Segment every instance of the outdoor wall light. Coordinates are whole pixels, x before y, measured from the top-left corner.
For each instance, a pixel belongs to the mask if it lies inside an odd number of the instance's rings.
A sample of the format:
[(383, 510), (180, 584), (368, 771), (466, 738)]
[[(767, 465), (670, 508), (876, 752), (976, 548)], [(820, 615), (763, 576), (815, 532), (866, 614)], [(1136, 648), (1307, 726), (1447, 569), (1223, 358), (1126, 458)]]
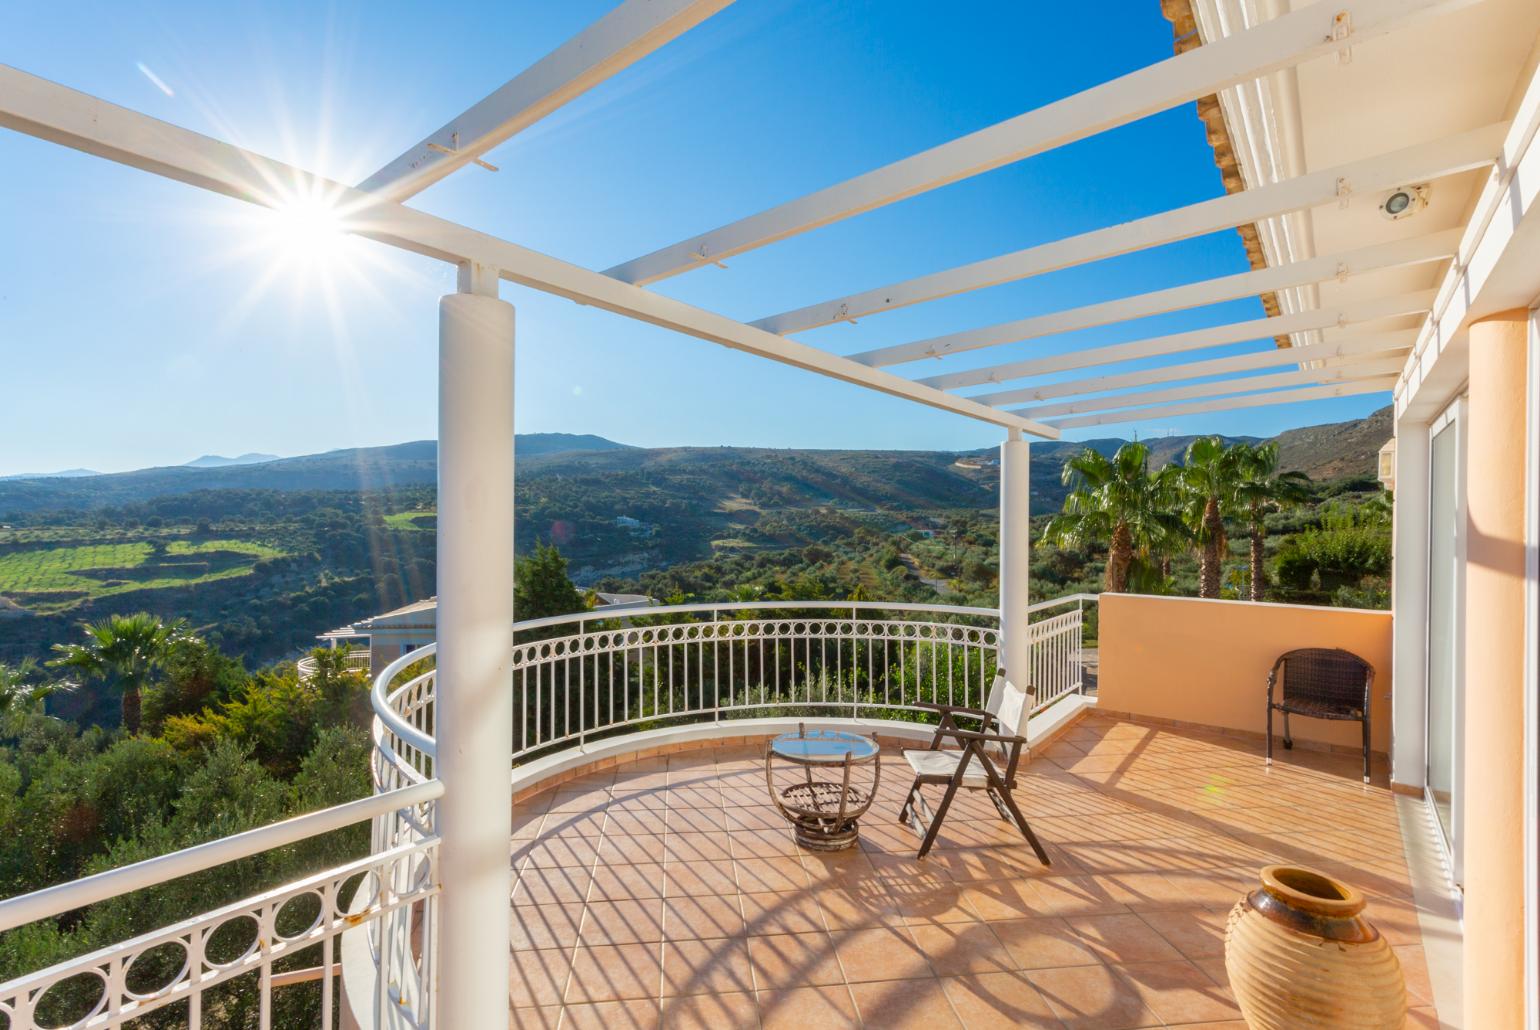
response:
[(1393, 221), (1410, 217), (1428, 205), (1428, 185), (1422, 185), (1398, 187), (1390, 192), (1381, 203), (1380, 210), (1385, 217)]

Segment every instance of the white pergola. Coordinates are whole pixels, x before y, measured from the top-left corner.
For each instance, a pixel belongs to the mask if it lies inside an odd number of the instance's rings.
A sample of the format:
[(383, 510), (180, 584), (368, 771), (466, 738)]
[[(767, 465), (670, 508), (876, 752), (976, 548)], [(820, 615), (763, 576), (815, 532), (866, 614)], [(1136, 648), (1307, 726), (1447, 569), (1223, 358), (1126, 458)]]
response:
[[(1007, 667), (1026, 651), (1028, 446), (1025, 436), (1052, 439), (1069, 428), (1390, 391), (1420, 331), (1374, 329), (1371, 323), (1433, 312), (1435, 290), (1397, 291), (1257, 319), (976, 368), (945, 368), (950, 356), (1281, 291), (1302, 291), (1378, 271), (1451, 261), (1460, 253), (1462, 228), (1407, 232), (1389, 240), (1165, 289), (841, 355), (791, 339), (794, 334), (1330, 205), (1375, 204), (1382, 191), (1476, 171), (1497, 176), (1515, 130), (1506, 122), (1413, 144), (1139, 219), (743, 322), (663, 295), (652, 284), (960, 181), (1324, 56), (1334, 58), (1419, 20), (1474, 5), (1481, 0), (1340, 0), (1303, 7), (979, 131), (602, 270), (585, 268), (408, 206), (414, 195), (470, 163), (483, 164), (493, 148), (727, 7), (731, 0), (628, 0), (358, 184), (341, 183), (0, 65), (0, 126), (270, 208), (297, 196), (330, 198), (345, 231), (458, 266), (459, 289), (440, 303), (438, 720), (442, 899), (438, 998), (446, 1027), (495, 1026), (507, 1006), (509, 797), (512, 714), (509, 643), (512, 579), (514, 310), (497, 296), (501, 279), (1003, 428), (1001, 471), (1001, 646)], [(1203, 357), (1200, 352), (1272, 337), (1296, 344), (1255, 353)], [(1132, 371), (1104, 371), (1107, 365), (1192, 353), (1193, 360)], [(895, 371), (924, 359), (943, 361), (916, 378)], [(1023, 381), (1074, 372), (1045, 386)]]

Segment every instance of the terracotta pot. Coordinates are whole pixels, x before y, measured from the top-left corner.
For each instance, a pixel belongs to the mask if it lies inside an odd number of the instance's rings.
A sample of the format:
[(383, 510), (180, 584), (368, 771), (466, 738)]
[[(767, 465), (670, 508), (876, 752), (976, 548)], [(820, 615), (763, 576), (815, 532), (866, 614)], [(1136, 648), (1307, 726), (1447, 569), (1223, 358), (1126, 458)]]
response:
[(1357, 891), (1325, 875), (1307, 868), (1275, 865), (1261, 870), (1262, 886), (1237, 903), (1230, 915), (1226, 932), (1226, 965), (1233, 992), (1251, 1030), (1291, 1030), (1302, 1027), (1365, 1030), (1400, 1030), (1406, 1019), (1405, 985), (1397, 957), (1380, 933), (1360, 915), (1366, 903)]

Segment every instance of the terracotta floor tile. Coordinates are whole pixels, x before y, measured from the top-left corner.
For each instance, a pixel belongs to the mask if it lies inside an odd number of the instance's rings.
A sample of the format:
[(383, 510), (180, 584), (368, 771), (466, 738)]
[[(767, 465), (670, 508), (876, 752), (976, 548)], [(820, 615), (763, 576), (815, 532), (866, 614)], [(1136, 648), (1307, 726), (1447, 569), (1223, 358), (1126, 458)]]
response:
[(629, 836), (617, 835), (604, 837), (598, 847), (598, 863), (608, 865), (630, 863), (634, 864), (663, 863), (665, 858), (665, 835), (643, 835)]
[(894, 820), (908, 782), (885, 780), (855, 850), (826, 854), (803, 851), (764, 792), (761, 745), (686, 750), (591, 774), (516, 805), (511, 846), (511, 1025), (576, 1027), (795, 1025), (798, 1030), (834, 1025), (1008, 1025), (1116, 1028), (1154, 1025), (1240, 1028), (1223, 962), (1223, 929), (1230, 906), (1256, 884), (1259, 867), (1276, 861), (1311, 864), (1367, 893), (1370, 917), (1398, 950), (1414, 1007), (1409, 1026), (1436, 1026), (1392, 795), (1377, 762), (1373, 787), (1358, 784), (1354, 757), (1296, 750), (1268, 770), (1256, 741), (1211, 732), (1146, 726), (1091, 713), (1020, 772), (1018, 796), (1054, 862), (1045, 868), (981, 795), (960, 795), (929, 858), (917, 859), (918, 836)]
[(1223, 911), (1198, 908), (1145, 912), (1138, 913), (1141, 918), (1188, 959), (1224, 956), (1224, 935), (1228, 914)]
[(789, 826), (766, 829), (737, 829), (729, 831), (731, 852), (735, 859), (784, 857), (797, 857), (801, 851)]
[(511, 945), (514, 951), (556, 948), (570, 948), (577, 943), (585, 906), (581, 903), (513, 906), (510, 921)]
[(668, 826), (666, 811), (661, 810), (646, 810), (632, 811), (613, 809), (607, 812), (603, 828), (606, 835), (662, 834)]
[(741, 904), (737, 895), (702, 895), (698, 896), (666, 898), (661, 903), (663, 937), (669, 940), (707, 939), (744, 936), (744, 925)]
[(971, 882), (963, 885), (963, 897), (969, 909), (977, 913), (980, 918), (987, 920), (1015, 918), (1040, 915), (1042, 907), (1035, 882), (1022, 879), (981, 882)]
[(880, 927), (850, 931), (842, 931), (832, 934), (836, 951), (847, 981), (851, 983), (894, 979), (927, 978), (933, 975), (931, 967), (906, 927)]
[(1062, 1024), (1046, 1001), (1024, 974), (1016, 972), (1003, 972), (955, 977), (944, 977), (939, 982), (955, 1013), (967, 1030), (1006, 1030), (1022, 1027), (1059, 1029)]
[(960, 882), (1007, 880), (1053, 874), (1053, 867), (1042, 865), (1028, 847), (1018, 841), (1009, 845), (949, 850), (934, 853), (926, 861), (934, 860), (934, 864), (943, 868), (951, 878)]
[(1371, 922), (1392, 945), (1414, 945), (1422, 943), (1421, 930), (1416, 907), (1411, 902), (1384, 898), (1369, 898), (1363, 916)]
[(729, 806), (724, 809), (726, 825), (729, 830), (786, 830), (789, 824), (776, 808), (763, 805), (748, 805), (746, 806)]
[(664, 902), (660, 899), (615, 901), (590, 901), (587, 905), (581, 931), (581, 942), (587, 945), (615, 945), (637, 943), (654, 943), (663, 940)]
[(599, 853), (600, 840), (581, 837), (542, 837), (528, 842), (527, 846), (515, 850), (515, 860), (522, 856), (526, 861), (526, 866), (539, 868), (574, 867), (591, 869)]
[(728, 831), (728, 823), (724, 810), (718, 807), (706, 808), (669, 808), (666, 814), (667, 829), (672, 832), (693, 832), (719, 834)]
[(1064, 920), (1051, 917), (1038, 917), (1025, 919), (994, 921), (988, 924), (1009, 954), (1015, 968), (1025, 970), (1095, 964), (1099, 961), (1096, 953), (1082, 937), (1074, 933)]
[(570, 966), (570, 949), (543, 949), (539, 950), (515, 950), (511, 955), (509, 971), (509, 987), (510, 1003), (515, 1009), (532, 1006), (560, 1005), (569, 978)]
[(647, 1030), (661, 1026), (661, 1008), (657, 1001), (647, 999), (628, 999), (630, 1000), (571, 1005), (565, 1008), (561, 1025), (566, 1030)]
[(813, 893), (827, 925), (831, 930), (849, 929), (902, 924), (904, 920), (897, 906), (885, 888), (881, 886), (836, 886), (831, 884), (818, 886)]
[(666, 811), (666, 790), (663, 784), (651, 785), (643, 782), (617, 781), (616, 785), (611, 789), (612, 799), (610, 811), (639, 811), (643, 810)]
[(879, 886), (884, 882), (877, 873), (869, 858), (858, 848), (850, 848), (836, 852), (813, 852), (799, 851), (798, 857), (811, 882), (816, 885), (834, 884), (848, 886)]
[(672, 1030), (736, 1030), (759, 1027), (759, 1007), (753, 994), (746, 993), (702, 994), (666, 998), (663, 1003), (663, 1025)]
[(509, 1025), (512, 1030), (557, 1030), (561, 1023), (563, 1009), (559, 1006), (514, 1008), (510, 1010)]
[(663, 893), (666, 897), (732, 894), (738, 890), (733, 868), (730, 863), (700, 862), (668, 862), (663, 865), (665, 880)]
[(957, 884), (920, 883), (912, 881), (888, 881), (889, 893), (905, 922), (911, 924), (967, 922), (980, 920), (980, 915), (970, 903), (971, 890)]
[(663, 897), (665, 882), (665, 866), (660, 863), (651, 863), (606, 865), (602, 863), (595, 868), (587, 900), (641, 900)]
[(917, 839), (905, 838), (902, 847), (905, 849), (896, 853), (879, 850), (871, 847), (863, 847), (877, 874), (887, 879), (936, 879), (947, 880), (951, 879), (944, 866), (915, 856), (919, 843)]
[(766, 858), (735, 858), (732, 863), (739, 888), (743, 893), (785, 892), (802, 890), (810, 884), (810, 877), (796, 856), (777, 856)]
[(633, 999), (653, 1000), (659, 997), (661, 988), (661, 944), (637, 944), (580, 946), (572, 956), (571, 975), (565, 999), (568, 1004)]
[(730, 861), (731, 857), (727, 836), (721, 832), (669, 832), (663, 837), (665, 861), (705, 861), (723, 863)]
[(910, 932), (916, 944), (927, 958), (936, 974), (942, 976), (1014, 970), (1017, 966), (1012, 957), (987, 923), (968, 923), (930, 924), (910, 926)]
[(1146, 1005), (1165, 1022), (1175, 1024), (1237, 1019), (1241, 1014), (1228, 990), (1213, 983), (1207, 975), (1187, 961), (1116, 966), (1116, 972), (1132, 984)]
[(1036, 915), (1074, 917), (1127, 913), (1127, 906), (1113, 899), (1105, 887), (1090, 876), (1053, 876), (1032, 881), (1033, 890), (1032, 901)]
[(938, 980), (900, 980), (851, 984), (850, 991), (864, 1027), (924, 1030), (940, 1030), (963, 1027)]
[(720, 790), (712, 784), (712, 774), (706, 773), (691, 776), (684, 786), (669, 785), (666, 796), (667, 805), (671, 809), (702, 809), (723, 808)]
[(742, 938), (708, 940), (665, 941), (662, 948), (663, 983), (662, 992), (663, 997), (693, 994), (716, 994), (752, 991), (756, 986), (746, 944)]
[(1395, 946), (1394, 951), (1400, 963), (1402, 972), (1406, 985), (1408, 1004), (1412, 1006), (1430, 1006), (1434, 1004), (1431, 983), (1427, 969), (1423, 946), (1420, 944)]
[(1229, 978), (1223, 955), (1204, 958), (1191, 959), (1192, 963), (1203, 972), (1214, 982), (1224, 988), (1229, 989)]
[(753, 967), (756, 989), (761, 990), (811, 985), (830, 985), (844, 982), (844, 975), (836, 954), (833, 940), (827, 932), (755, 936), (747, 938), (748, 952)]
[(512, 814), (512, 839), (516, 841), (528, 840), (536, 836), (545, 817), (545, 808), (524, 805), (514, 807)]
[(1120, 1030), (1161, 1025), (1161, 1020), (1150, 1010), (1134, 987), (1104, 965), (1028, 971), (1025, 975), (1067, 1027), (1089, 1030)]
[(528, 866), (517, 879), (512, 892), (512, 902), (515, 906), (580, 903), (585, 900), (593, 877), (587, 867), (559, 867), (549, 868)]
[(843, 1027), (855, 1027), (859, 1025), (849, 989), (844, 986), (808, 987), (759, 992), (757, 998), (759, 1008), (760, 1026), (765, 1030), (834, 1030)]
[(821, 910), (812, 891), (743, 893), (740, 898), (747, 933), (751, 935), (804, 932), (827, 929)]

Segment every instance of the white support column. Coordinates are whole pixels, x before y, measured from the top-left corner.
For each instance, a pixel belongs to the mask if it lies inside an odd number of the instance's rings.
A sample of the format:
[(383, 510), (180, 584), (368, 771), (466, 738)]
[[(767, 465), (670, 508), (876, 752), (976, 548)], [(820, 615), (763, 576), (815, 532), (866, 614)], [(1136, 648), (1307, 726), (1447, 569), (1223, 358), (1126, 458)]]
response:
[(1391, 781), (1422, 791), (1426, 777), (1426, 721), (1429, 541), (1430, 483), (1429, 423), (1404, 417), (1397, 420), (1395, 428), (1392, 590), (1393, 628)]
[(1030, 649), (1028, 631), (1029, 581), (1029, 472), (1030, 445), (1017, 430), (1011, 430), (1000, 450), (999, 604), (1001, 616), (1000, 663), (1007, 671), (1016, 687), (1035, 691), (1037, 685), (1028, 681)]
[(446, 1027), (507, 1026), (509, 1004), (511, 783), (510, 764), (514, 707), (511, 670), (513, 606), (513, 446), (514, 308), (496, 297), (496, 278), (473, 266), (461, 270), (461, 293), (443, 297), (440, 306), (437, 582), (438, 586), (436, 710), (437, 774), (446, 788), (438, 809), (441, 881), (437, 999), (439, 1025)]

